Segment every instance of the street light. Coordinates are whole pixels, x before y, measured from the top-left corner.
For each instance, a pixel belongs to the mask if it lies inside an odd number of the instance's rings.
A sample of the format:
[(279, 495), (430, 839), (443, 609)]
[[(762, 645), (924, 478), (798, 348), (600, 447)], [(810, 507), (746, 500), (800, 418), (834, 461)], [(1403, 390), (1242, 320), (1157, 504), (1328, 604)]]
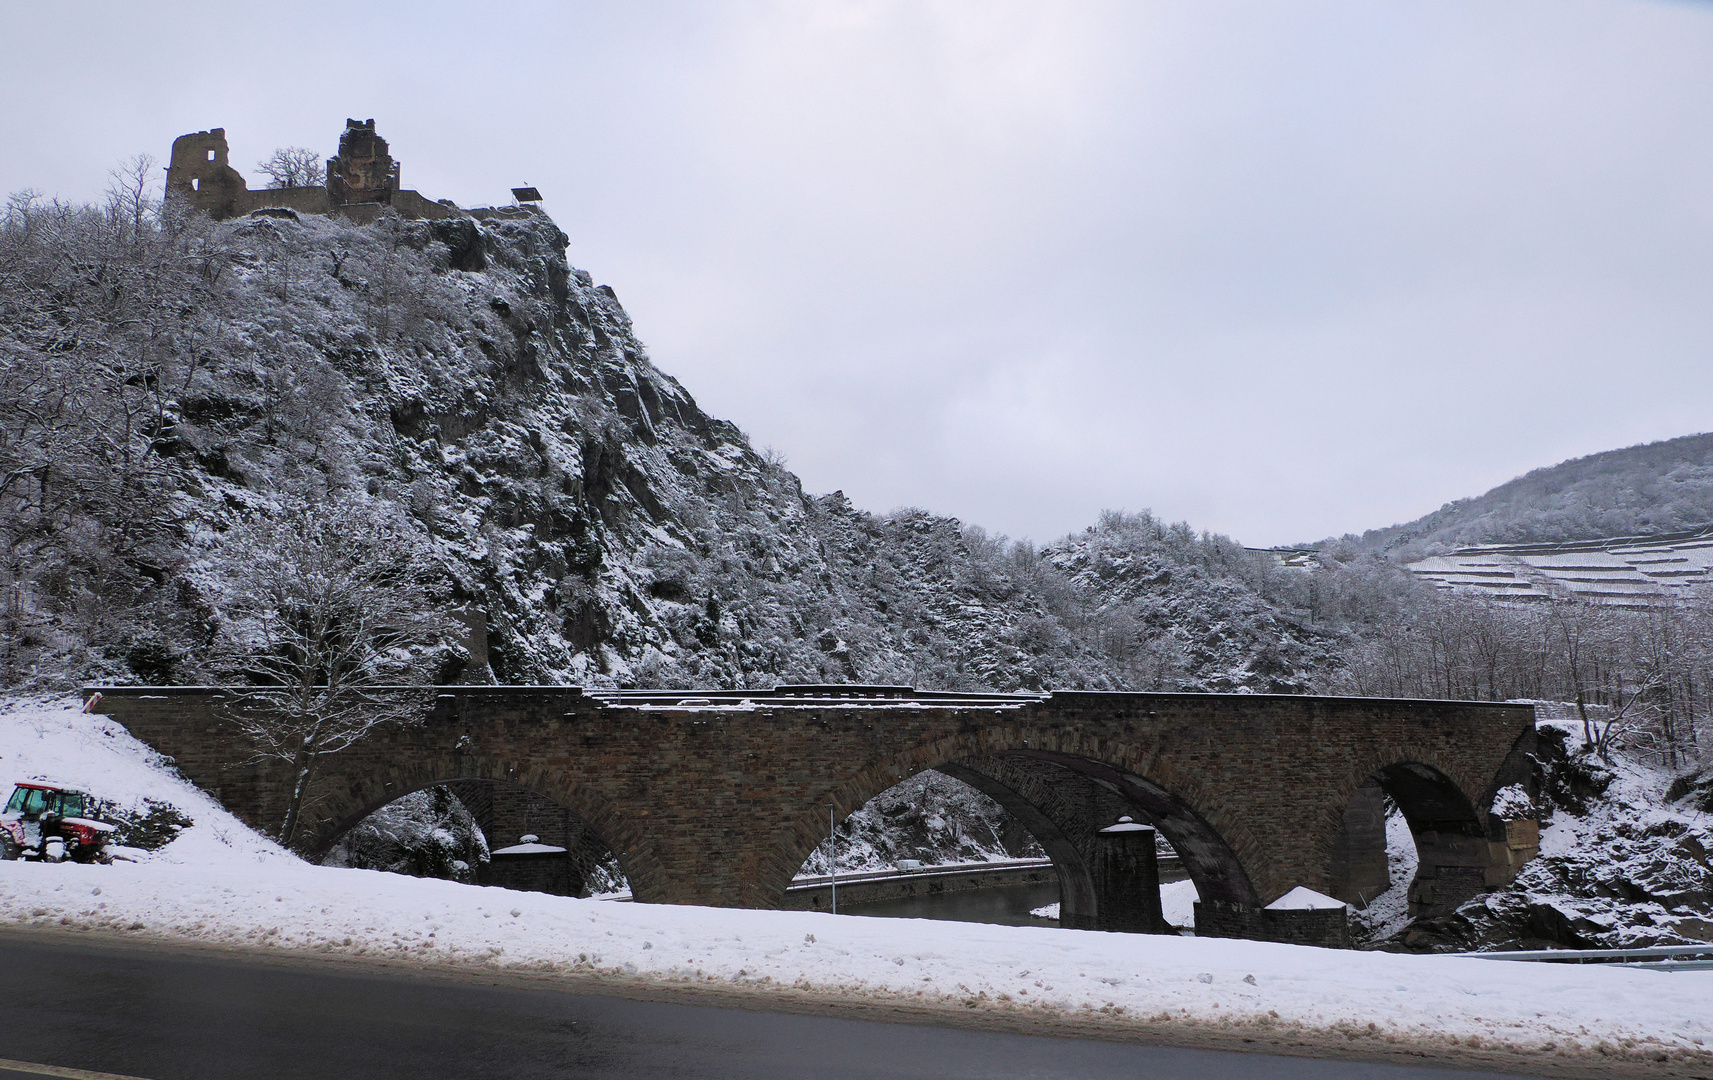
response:
[(831, 913), (837, 915), (836, 882), (836, 836), (835, 807), (830, 803), (829, 808), (829, 874), (831, 886)]

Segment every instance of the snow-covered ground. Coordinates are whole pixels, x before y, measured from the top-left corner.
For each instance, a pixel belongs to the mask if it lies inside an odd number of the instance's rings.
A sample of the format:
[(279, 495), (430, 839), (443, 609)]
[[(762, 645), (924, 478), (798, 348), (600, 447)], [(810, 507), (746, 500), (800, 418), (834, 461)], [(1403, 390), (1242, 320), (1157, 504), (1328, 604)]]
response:
[(117, 799), (169, 800), (196, 821), (176, 841), (136, 862), (99, 865), (0, 863), (0, 925), (62, 927), (304, 952), (362, 955), (486, 969), (504, 968), (612, 983), (692, 986), (759, 995), (991, 1011), (1053, 1023), (1066, 1018), (1119, 1026), (1189, 1027), (1264, 1041), (1331, 1035), (1352, 1048), (1393, 1045), (1472, 1046), (1538, 1055), (1539, 1068), (1601, 1052), (1636, 1061), (1666, 1054), (1679, 1076), (1713, 1068), (1713, 974), (1534, 965), (1462, 958), (1334, 951), (1264, 943), (784, 912), (625, 904), (517, 892), (372, 871), (309, 865), (259, 837), (181, 780), (114, 723), (62, 702), (13, 703), (0, 713), (0, 777), (12, 781), (46, 773)]
[(1390, 886), (1370, 900), (1366, 908), (1353, 914), (1352, 919), (1355, 928), (1364, 940), (1381, 941), (1404, 928), (1409, 923), (1408, 890), (1417, 870), (1418, 856), (1413, 835), (1403, 814), (1394, 807), (1386, 819), (1386, 836)]

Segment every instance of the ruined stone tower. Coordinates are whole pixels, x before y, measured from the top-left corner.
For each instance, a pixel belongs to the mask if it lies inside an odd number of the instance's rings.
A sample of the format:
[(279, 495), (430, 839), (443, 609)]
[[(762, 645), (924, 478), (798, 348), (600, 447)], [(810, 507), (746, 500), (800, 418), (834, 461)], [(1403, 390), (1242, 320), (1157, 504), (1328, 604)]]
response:
[(238, 205), (248, 193), (246, 179), (228, 164), (228, 146), (223, 127), (180, 136), (173, 143), (169, 162), (166, 192), (168, 198), (183, 198), (216, 219), (233, 216), (246, 210), (240, 210)]
[(340, 136), (338, 154), (327, 162), (327, 188), (330, 204), (335, 207), (369, 203), (391, 205), (399, 189), (400, 165), (389, 155), (387, 142), (376, 133), (374, 120), (359, 121), (347, 118), (345, 132)]

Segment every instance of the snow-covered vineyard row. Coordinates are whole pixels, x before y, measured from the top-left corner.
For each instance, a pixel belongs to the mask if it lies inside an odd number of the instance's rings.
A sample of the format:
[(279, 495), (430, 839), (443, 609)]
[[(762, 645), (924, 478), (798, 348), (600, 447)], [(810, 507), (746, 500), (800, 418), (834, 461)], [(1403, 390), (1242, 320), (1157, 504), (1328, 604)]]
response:
[(171, 844), (106, 866), (14, 862), (0, 866), (0, 922), (17, 927), (50, 927), (315, 953), (410, 959), (434, 964), (555, 974), (586, 982), (691, 986), (738, 993), (1006, 1012), (1049, 1022), (1072, 1019), (1136, 1027), (1187, 1026), (1279, 1038), (1290, 1033), (1341, 1034), (1354, 1045), (1477, 1046), (1530, 1054), (1540, 1069), (1573, 1068), (1591, 1054), (1658, 1063), (1668, 1076), (1713, 1070), (1713, 975), (1503, 963), (1451, 957), (1339, 952), (1264, 943), (778, 912), (619, 904), (306, 864), (243, 826), (105, 717), (81, 714), (73, 702), (12, 703), (0, 716), (0, 771), (10, 776), (50, 775), (135, 805), (147, 800), (172, 805), (193, 821)]

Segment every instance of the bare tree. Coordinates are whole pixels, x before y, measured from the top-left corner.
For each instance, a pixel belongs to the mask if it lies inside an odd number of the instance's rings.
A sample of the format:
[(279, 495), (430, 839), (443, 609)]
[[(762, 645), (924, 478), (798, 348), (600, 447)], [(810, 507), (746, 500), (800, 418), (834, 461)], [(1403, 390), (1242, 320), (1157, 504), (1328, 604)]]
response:
[(278, 189), (317, 186), (323, 182), (325, 176), (320, 155), (312, 150), (301, 147), (283, 147), (275, 150), (269, 157), (258, 163), (257, 168), (269, 178), (269, 187)]
[(159, 226), (158, 205), (151, 196), (151, 160), (141, 154), (117, 169), (105, 205), (79, 207), (25, 192), (8, 200), (0, 221), (0, 586), (8, 591), (0, 616), (0, 682), (19, 686), (95, 645), (109, 657), (123, 656), (150, 635), (151, 612), (175, 562), (174, 517), (159, 448), (169, 440), (163, 389), (180, 350), (177, 333), (195, 296)]
[(146, 238), (145, 223), (160, 204), (151, 195), (155, 171), (156, 159), (147, 153), (138, 153), (110, 171), (110, 182), (106, 207), (109, 218), (118, 233), (122, 243), (139, 244)]
[(420, 722), (428, 695), (380, 688), (422, 682), (423, 657), (455, 632), (449, 619), (436, 610), (416, 529), (404, 515), (365, 501), (338, 505), (296, 503), (279, 516), (250, 522), (227, 535), (217, 558), (219, 628), (213, 661), (230, 693), (225, 713), (254, 751), (254, 759), (284, 762), (292, 769), (290, 795), (278, 836), (282, 844), (292, 844), (319, 757), (346, 749), (384, 725)]
[[(1585, 746), (1609, 761), (1615, 739), (1644, 719), (1642, 706), (1662, 690), (1664, 674), (1626, 646), (1627, 631), (1636, 625), (1638, 617), (1569, 596), (1555, 601), (1549, 618), (1555, 643), (1561, 649), (1560, 660), (1583, 727)], [(1590, 711), (1591, 704), (1601, 705), (1600, 715)]]

